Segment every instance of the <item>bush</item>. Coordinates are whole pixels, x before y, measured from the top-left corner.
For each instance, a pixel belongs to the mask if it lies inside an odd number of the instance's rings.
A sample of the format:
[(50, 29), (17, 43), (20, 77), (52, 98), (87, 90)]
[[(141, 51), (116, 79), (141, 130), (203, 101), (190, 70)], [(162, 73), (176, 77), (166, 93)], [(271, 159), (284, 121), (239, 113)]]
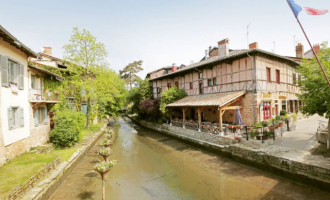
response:
[(182, 89), (178, 89), (177, 87), (173, 87), (170, 89), (168, 89), (162, 93), (162, 95), (160, 103), (160, 111), (164, 114), (166, 114), (166, 106), (169, 104), (179, 100), (187, 96), (187, 93)]
[(148, 99), (144, 100), (141, 102), (139, 107), (140, 111), (140, 115), (145, 118), (148, 116), (150, 118), (154, 120), (156, 120), (160, 118), (161, 117), (160, 106), (160, 98), (155, 98), (157, 99)]
[(285, 110), (281, 110), (280, 113), (281, 116), (285, 116), (287, 113), (287, 111)]
[(83, 129), (85, 125), (85, 117), (83, 113), (81, 112), (68, 111), (64, 110), (66, 111), (58, 111), (57, 110), (56, 115), (53, 119), (55, 123), (55, 127), (50, 133), (50, 141), (54, 144), (55, 148), (58, 148), (69, 147), (80, 141), (80, 133)]

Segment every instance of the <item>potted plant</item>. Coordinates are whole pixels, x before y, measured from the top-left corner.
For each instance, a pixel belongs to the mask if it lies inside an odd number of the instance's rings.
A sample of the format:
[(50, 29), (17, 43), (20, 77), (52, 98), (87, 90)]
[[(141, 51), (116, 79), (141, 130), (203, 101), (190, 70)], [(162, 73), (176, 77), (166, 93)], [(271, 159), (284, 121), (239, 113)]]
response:
[(105, 186), (106, 174), (117, 164), (116, 160), (113, 160), (108, 162), (102, 161), (104, 162), (99, 161), (99, 163), (94, 166), (94, 170), (98, 172), (101, 176), (102, 180), (102, 199), (105, 200)]
[(270, 130), (269, 133), (269, 137), (273, 138), (275, 134), (275, 131), (274, 130)]
[(113, 144), (112, 141), (106, 138), (105, 137), (101, 143), (102, 146), (107, 147), (111, 146)]
[(249, 134), (249, 137), (252, 139), (254, 139), (256, 135), (256, 132), (252, 130)]
[(105, 162), (108, 162), (108, 159), (110, 155), (112, 152), (113, 151), (109, 148), (104, 148), (104, 147), (98, 151), (98, 154), (102, 156), (103, 157)]
[(265, 130), (264, 129), (262, 137), (264, 141), (265, 140), (269, 139), (269, 131)]

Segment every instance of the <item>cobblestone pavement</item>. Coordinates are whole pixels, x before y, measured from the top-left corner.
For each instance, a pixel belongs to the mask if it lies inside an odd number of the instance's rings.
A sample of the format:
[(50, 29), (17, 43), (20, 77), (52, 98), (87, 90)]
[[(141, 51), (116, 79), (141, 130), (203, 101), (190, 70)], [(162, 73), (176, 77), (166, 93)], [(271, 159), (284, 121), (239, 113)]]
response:
[[(323, 120), (321, 121), (327, 122), (326, 118), (315, 115), (314, 116), (304, 119), (298, 121), (297, 123), (296, 130), (292, 131), (287, 131), (284, 133), (282, 137), (277, 137), (273, 145), (284, 147), (292, 148), (297, 150), (301, 150), (308, 151), (314, 147), (317, 144), (315, 136), (316, 131), (319, 124), (319, 120)], [(327, 125), (326, 122), (325, 125)]]

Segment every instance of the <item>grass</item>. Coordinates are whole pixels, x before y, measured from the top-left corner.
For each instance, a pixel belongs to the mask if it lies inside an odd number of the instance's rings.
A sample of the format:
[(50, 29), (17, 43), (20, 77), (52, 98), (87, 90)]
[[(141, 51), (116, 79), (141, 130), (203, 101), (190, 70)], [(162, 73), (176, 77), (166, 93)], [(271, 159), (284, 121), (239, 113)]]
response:
[[(4, 199), (11, 194), (14, 188), (18, 185), (22, 186), (25, 183), (33, 176), (39, 172), (45, 165), (50, 163), (56, 159), (59, 155), (61, 157), (61, 161), (67, 161), (73, 154), (77, 150), (80, 145), (75, 145), (75, 147), (63, 149), (55, 149), (47, 153), (43, 153), (27, 152), (22, 154), (11, 160), (4, 165), (0, 167), (0, 199)], [(91, 125), (90, 129), (84, 129), (81, 134), (81, 138), (84, 138), (89, 133), (98, 129), (101, 124), (94, 124), (96, 125)]]

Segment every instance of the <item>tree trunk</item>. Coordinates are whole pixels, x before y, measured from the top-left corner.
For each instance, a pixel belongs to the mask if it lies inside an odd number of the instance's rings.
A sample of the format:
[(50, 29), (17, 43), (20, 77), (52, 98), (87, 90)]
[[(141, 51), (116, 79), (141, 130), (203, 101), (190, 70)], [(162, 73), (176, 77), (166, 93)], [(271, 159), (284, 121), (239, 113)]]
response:
[(330, 119), (329, 117), (328, 124), (328, 134), (327, 145), (327, 149), (330, 149)]
[(87, 108), (86, 123), (86, 128), (89, 129), (90, 125), (90, 121), (91, 107), (90, 98), (88, 98), (87, 101)]

